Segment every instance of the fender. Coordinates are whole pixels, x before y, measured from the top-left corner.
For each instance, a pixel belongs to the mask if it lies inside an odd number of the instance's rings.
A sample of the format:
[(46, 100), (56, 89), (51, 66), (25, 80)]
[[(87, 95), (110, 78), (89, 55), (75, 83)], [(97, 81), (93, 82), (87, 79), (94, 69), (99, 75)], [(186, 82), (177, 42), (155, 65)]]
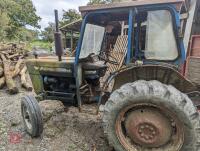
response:
[(110, 76), (107, 80), (103, 88), (106, 90), (108, 86), (111, 81), (115, 81), (114, 82), (113, 88), (111, 92), (119, 88), (123, 85), (127, 83), (133, 82), (139, 80), (147, 80), (145, 81), (155, 80), (160, 81), (160, 82), (165, 84), (174, 86), (176, 88), (180, 91), (184, 93), (189, 93), (195, 91), (197, 91), (197, 87), (192, 82), (187, 79), (182, 75), (175, 69), (173, 67), (161, 65), (144, 65), (140, 66), (137, 66), (127, 67), (120, 70), (110, 75)]

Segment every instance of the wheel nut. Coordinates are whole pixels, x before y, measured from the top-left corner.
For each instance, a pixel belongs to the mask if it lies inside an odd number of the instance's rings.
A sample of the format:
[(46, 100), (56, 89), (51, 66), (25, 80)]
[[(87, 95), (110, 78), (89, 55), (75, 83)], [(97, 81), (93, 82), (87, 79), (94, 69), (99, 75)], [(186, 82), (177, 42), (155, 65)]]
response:
[(145, 136), (145, 139), (148, 140), (149, 140), (149, 136)]
[(176, 126), (175, 122), (172, 122), (171, 124), (174, 128)]

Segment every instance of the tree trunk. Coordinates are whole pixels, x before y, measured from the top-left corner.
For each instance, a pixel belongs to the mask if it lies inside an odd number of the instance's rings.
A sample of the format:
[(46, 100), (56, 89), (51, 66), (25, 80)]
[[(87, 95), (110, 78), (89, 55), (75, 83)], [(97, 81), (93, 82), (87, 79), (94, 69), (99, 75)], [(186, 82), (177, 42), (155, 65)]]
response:
[(12, 77), (13, 74), (11, 73), (9, 68), (10, 64), (10, 61), (5, 58), (5, 55), (1, 54), (1, 58), (3, 62), (4, 72), (5, 79), (8, 90), (10, 94), (16, 94), (18, 92), (18, 88), (16, 86), (14, 81)]

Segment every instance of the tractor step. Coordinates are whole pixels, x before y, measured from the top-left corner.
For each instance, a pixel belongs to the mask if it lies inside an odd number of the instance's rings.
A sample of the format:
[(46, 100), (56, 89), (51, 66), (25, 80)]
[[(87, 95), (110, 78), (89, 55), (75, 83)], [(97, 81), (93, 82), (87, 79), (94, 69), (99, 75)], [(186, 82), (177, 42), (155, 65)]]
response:
[(45, 91), (46, 95), (46, 98), (52, 100), (59, 100), (65, 103), (67, 103), (74, 104), (75, 102), (75, 93), (69, 93), (61, 92), (49, 91)]

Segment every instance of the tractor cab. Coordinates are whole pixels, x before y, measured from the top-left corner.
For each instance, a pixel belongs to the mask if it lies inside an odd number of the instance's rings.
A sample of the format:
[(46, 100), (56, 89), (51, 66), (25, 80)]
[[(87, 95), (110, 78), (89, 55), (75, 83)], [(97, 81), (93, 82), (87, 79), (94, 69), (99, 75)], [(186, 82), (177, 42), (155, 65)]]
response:
[(179, 36), (180, 28), (180, 22), (179, 13), (176, 7), (179, 3), (177, 1), (174, 5), (165, 3), (157, 5), (150, 5), (152, 4), (142, 6), (138, 5), (125, 7), (119, 6), (119, 8), (111, 7), (110, 9), (98, 8), (98, 6), (93, 6), (80, 7), (80, 10), (84, 16), (84, 20), (82, 26), (81, 34), (76, 54), (76, 64), (87, 58), (91, 58), (91, 56), (99, 58), (99, 60), (104, 61), (108, 68), (114, 68), (112, 69), (107, 69), (113, 72), (119, 69), (124, 66), (138, 62), (145, 64), (158, 64), (158, 62), (169, 63), (174, 66), (178, 67), (182, 64), (185, 59), (185, 52), (182, 40)]

